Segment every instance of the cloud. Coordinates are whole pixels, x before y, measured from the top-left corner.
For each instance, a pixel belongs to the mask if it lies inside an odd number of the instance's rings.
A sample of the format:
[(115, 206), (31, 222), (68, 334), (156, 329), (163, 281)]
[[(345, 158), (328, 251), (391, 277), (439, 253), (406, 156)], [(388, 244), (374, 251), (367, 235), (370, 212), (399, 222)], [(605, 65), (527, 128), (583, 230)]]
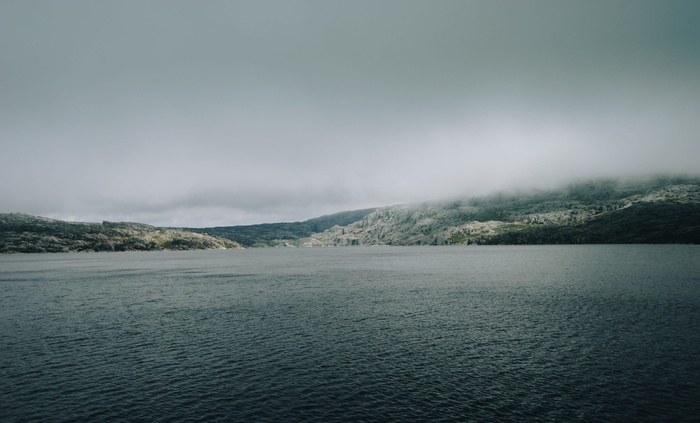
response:
[(696, 2), (563, 2), (555, 1), (509, 2), (444, 1), (330, 2), (323, 1), (207, 2), (170, 1), (101, 3), (75, 0), (57, 3), (11, 1), (0, 4), (0, 62), (0, 141), (3, 153), (0, 186), (4, 209), (81, 220), (133, 220), (165, 225), (202, 226), (305, 219), (334, 211), (483, 193), (502, 189), (552, 186), (580, 178), (664, 172), (698, 173), (697, 112), (700, 108), (700, 29), (693, 20), (700, 10)]

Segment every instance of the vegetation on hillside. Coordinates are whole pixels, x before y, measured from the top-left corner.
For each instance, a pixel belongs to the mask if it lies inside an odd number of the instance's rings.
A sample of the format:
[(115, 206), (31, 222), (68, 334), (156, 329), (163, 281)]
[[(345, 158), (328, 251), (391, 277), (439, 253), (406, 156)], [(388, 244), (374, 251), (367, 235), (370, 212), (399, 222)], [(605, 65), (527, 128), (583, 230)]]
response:
[(336, 227), (300, 240), (296, 245), (305, 246), (361, 245), (541, 244), (600, 243), (700, 243), (700, 178), (664, 177), (644, 180), (628, 181), (606, 180), (575, 184), (559, 190), (539, 192), (504, 194), (439, 203), (380, 208), (359, 221), (343, 227)]
[(574, 184), (559, 190), (524, 193), (498, 194), (490, 196), (416, 205), (393, 206), (344, 212), (299, 222), (193, 229), (160, 228), (136, 223), (83, 223), (67, 222), (15, 213), (0, 214), (0, 253), (180, 250), (279, 246), (420, 245), (522, 244), (635, 243), (700, 243), (700, 179), (680, 176), (631, 181), (605, 180)]
[(319, 217), (300, 222), (271, 223), (252, 225), (205, 228), (182, 228), (185, 230), (225, 238), (238, 243), (245, 247), (259, 247), (276, 246), (286, 242), (292, 242), (315, 233), (322, 232), (335, 226), (344, 226), (356, 222), (376, 209), (364, 209), (362, 210), (348, 211)]
[(148, 251), (241, 248), (239, 244), (223, 239), (174, 229), (160, 228), (138, 223), (115, 222), (89, 223), (68, 222), (18, 213), (0, 214), (0, 253), (84, 252), (111, 251)]

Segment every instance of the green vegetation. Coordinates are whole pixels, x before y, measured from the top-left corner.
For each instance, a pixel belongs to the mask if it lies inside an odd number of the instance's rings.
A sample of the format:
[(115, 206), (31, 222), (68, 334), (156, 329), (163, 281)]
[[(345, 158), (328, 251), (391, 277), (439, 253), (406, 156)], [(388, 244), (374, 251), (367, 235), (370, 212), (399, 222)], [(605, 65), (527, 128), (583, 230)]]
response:
[(468, 238), (464, 233), (460, 232), (456, 232), (450, 235), (450, 243), (454, 245), (460, 245), (464, 244), (467, 240)]
[(610, 212), (575, 225), (556, 225), (535, 227), (520, 231), (507, 231), (485, 240), (483, 244), (578, 244), (582, 243), (595, 244), (652, 243), (677, 243), (700, 244), (700, 205), (669, 202), (646, 204), (636, 204), (624, 209)]
[(537, 225), (522, 223), (507, 223), (496, 228), (496, 233), (502, 233), (517, 232), (537, 227)]

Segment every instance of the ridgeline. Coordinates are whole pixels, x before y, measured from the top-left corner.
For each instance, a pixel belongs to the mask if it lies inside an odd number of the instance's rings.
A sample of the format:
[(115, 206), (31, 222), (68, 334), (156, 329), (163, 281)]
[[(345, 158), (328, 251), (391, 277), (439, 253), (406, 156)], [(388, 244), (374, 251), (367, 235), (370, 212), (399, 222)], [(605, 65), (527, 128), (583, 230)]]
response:
[(671, 243), (700, 244), (700, 177), (658, 177), (644, 180), (604, 180), (575, 184), (556, 190), (538, 192), (501, 194), (435, 203), (393, 206), (344, 212), (299, 222), (206, 228), (160, 228), (138, 223), (84, 223), (68, 222), (16, 213), (0, 214), (0, 253), (68, 252), (87, 251), (144, 251), (267, 247), (384, 245), (470, 245), (525, 244), (578, 244)]

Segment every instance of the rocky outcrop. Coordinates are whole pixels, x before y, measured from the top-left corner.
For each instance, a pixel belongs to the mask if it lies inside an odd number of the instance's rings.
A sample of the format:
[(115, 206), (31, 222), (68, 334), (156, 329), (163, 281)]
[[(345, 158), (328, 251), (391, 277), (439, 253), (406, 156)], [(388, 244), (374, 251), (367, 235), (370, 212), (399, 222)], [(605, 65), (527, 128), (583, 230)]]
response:
[(86, 252), (109, 251), (146, 251), (243, 248), (238, 244), (231, 241), (206, 235), (136, 223), (118, 222), (88, 223), (68, 222), (18, 213), (0, 214), (0, 253)]

